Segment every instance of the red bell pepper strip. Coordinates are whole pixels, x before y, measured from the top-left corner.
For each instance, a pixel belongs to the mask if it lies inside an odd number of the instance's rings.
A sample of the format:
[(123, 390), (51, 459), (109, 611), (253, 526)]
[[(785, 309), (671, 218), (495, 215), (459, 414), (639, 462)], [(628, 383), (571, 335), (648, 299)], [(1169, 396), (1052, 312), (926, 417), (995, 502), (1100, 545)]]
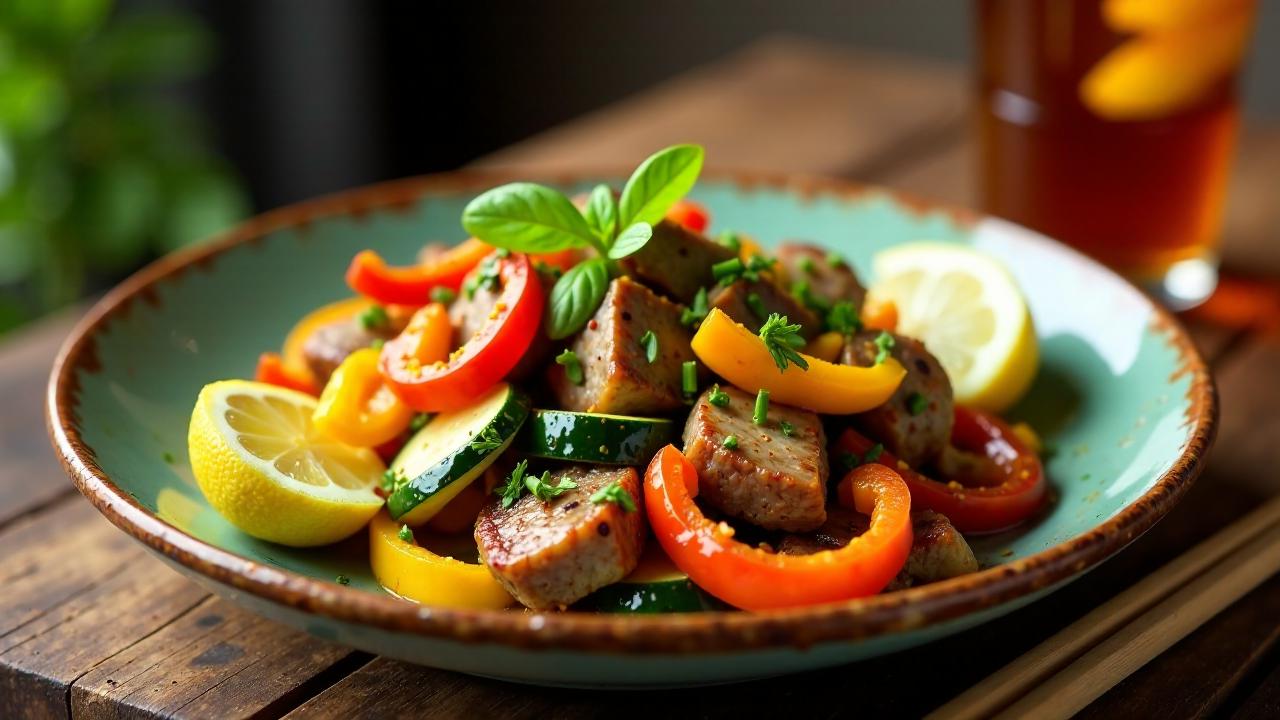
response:
[[(1005, 423), (992, 414), (956, 406), (952, 442), (956, 448), (984, 456), (1000, 472), (1002, 482), (993, 483), (990, 478), (953, 477), (947, 483), (931, 479), (906, 467), (888, 451), (881, 451), (876, 462), (896, 468), (910, 490), (914, 509), (928, 509), (944, 514), (959, 531), (966, 533), (990, 533), (1010, 528), (1032, 516), (1042, 507), (1047, 495), (1047, 484), (1040, 459), (1019, 439)], [(835, 443), (833, 456), (849, 453), (862, 457), (874, 446), (873, 441), (851, 429), (845, 431)]]
[(704, 233), (709, 224), (709, 214), (703, 206), (691, 200), (683, 199), (676, 202), (666, 213), (666, 219), (681, 225), (692, 232)]
[(528, 257), (520, 253), (512, 253), (504, 257), (495, 253), (492, 261), (497, 263), (500, 288), (493, 312), (482, 328), (444, 361), (437, 362), (420, 352), (423, 330), (412, 321), (402, 334), (384, 344), (379, 367), (395, 393), (418, 412), (445, 412), (465, 408), (511, 371), (525, 353), (539, 330), (544, 303), (542, 287)]
[(731, 605), (748, 610), (780, 609), (846, 600), (875, 594), (884, 588), (902, 569), (913, 542), (909, 491), (896, 473), (880, 465), (865, 465), (852, 470), (847, 479), (857, 511), (871, 515), (871, 528), (842, 548), (808, 555), (780, 555), (734, 540), (731, 527), (706, 518), (693, 500), (699, 488), (696, 468), (670, 444), (657, 453), (646, 472), (644, 489), (646, 510), (654, 535), (673, 562), (704, 590)]
[(363, 250), (355, 256), (346, 273), (347, 284), (355, 291), (384, 305), (422, 306), (431, 301), (431, 291), (437, 287), (445, 287), (456, 292), (461, 286), (464, 278), (481, 260), (493, 252), (493, 247), (477, 239), (472, 238), (449, 250), (431, 263), (407, 267), (391, 267), (373, 250)]
[(255, 381), (295, 390), (315, 396), (319, 394), (320, 390), (311, 377), (309, 373), (305, 376), (286, 366), (280, 354), (269, 352), (264, 352), (259, 357), (255, 373)]

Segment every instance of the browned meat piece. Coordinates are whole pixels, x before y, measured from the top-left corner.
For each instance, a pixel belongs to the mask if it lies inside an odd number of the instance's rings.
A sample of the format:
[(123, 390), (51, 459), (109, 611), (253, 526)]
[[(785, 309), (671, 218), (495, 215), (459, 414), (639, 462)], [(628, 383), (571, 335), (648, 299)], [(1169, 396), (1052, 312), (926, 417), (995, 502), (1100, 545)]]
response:
[[(817, 414), (808, 411), (777, 404), (770, 405), (766, 425), (756, 426), (752, 419), (755, 397), (733, 387), (724, 387), (721, 391), (729, 397), (728, 405), (716, 406), (709, 401), (712, 388), (699, 397), (687, 420), (683, 435), (684, 453), (699, 472), (699, 497), (728, 515), (741, 518), (766, 529), (778, 529), (800, 532), (820, 527), (826, 518), (825, 504), (828, 469), (825, 434)], [(794, 427), (789, 437), (780, 430), (784, 421)], [(736, 439), (736, 448), (725, 447), (725, 439), (731, 435)]]
[(331, 374), (346, 357), (356, 350), (370, 346), (377, 339), (387, 340), (396, 336), (406, 326), (410, 313), (391, 307), (387, 312), (389, 321), (381, 327), (366, 329), (361, 323), (359, 317), (338, 321), (317, 328), (303, 344), (303, 351), (308, 367), (322, 384), (326, 382)]
[(688, 304), (700, 288), (712, 285), (714, 281), (711, 268), (716, 263), (735, 257), (734, 251), (670, 221), (664, 220), (654, 226), (652, 239), (639, 251), (620, 262), (624, 272), (676, 300)]
[[(481, 330), (489, 320), (494, 311), (500, 295), (500, 288), (477, 287), (470, 297), (464, 289), (449, 306), (449, 318), (455, 330), (455, 346), (460, 346)], [(527, 350), (510, 374), (511, 379), (519, 380), (529, 376), (544, 365), (548, 358), (552, 343), (542, 332), (538, 332)], [(544, 294), (549, 293), (554, 281), (538, 276), (543, 284)]]
[[(562, 407), (577, 411), (637, 415), (667, 412), (683, 406), (681, 379), (682, 363), (695, 359), (690, 345), (690, 331), (680, 323), (680, 307), (626, 276), (612, 281), (600, 308), (570, 345), (582, 365), (585, 380), (580, 386), (569, 381), (562, 366), (553, 363), (548, 371), (551, 388)], [(651, 330), (657, 339), (657, 358), (650, 364), (640, 339)]]
[[(801, 334), (807, 342), (821, 332), (821, 325), (817, 316), (772, 281), (763, 278), (757, 281), (738, 280), (725, 287), (717, 289), (709, 303), (709, 307), (721, 309), (732, 319), (745, 326), (753, 332), (757, 332), (772, 312), (786, 316), (790, 322), (800, 324), (802, 328)], [(749, 298), (753, 295), (759, 299), (758, 308), (753, 308), (757, 303)]]
[[(645, 525), (640, 480), (635, 468), (589, 468), (570, 466), (555, 472), (549, 483), (556, 486), (563, 477), (577, 483), (578, 488), (544, 503), (528, 493), (509, 508), (502, 507), (500, 498), (494, 498), (482, 509), (475, 527), (475, 539), (481, 558), (498, 581), (520, 602), (533, 609), (563, 608), (602, 587), (621, 580), (635, 568), (643, 547)], [(614, 502), (591, 503), (590, 496), (616, 482), (635, 500), (636, 510), (628, 512)]]
[[(904, 568), (885, 590), (893, 590), (937, 581), (978, 571), (977, 561), (963, 536), (954, 528), (946, 517), (933, 511), (912, 512), (914, 536), (913, 545)], [(841, 548), (868, 529), (869, 517), (843, 507), (835, 506), (828, 509), (828, 519), (818, 530), (802, 535), (792, 534), (781, 538), (777, 551), (781, 554), (800, 555)]]
[(860, 309), (864, 303), (866, 291), (850, 266), (842, 260), (835, 268), (827, 262), (829, 252), (816, 246), (795, 242), (785, 242), (778, 246), (775, 253), (781, 267), (790, 283), (807, 282), (814, 296), (829, 303), (848, 300)]
[[(954, 406), (952, 389), (948, 377), (938, 362), (918, 340), (895, 334), (892, 354), (908, 371), (900, 387), (886, 403), (870, 411), (854, 416), (854, 421), (869, 437), (880, 442), (900, 459), (917, 468), (935, 461), (949, 442), (953, 421)], [(842, 355), (842, 362), (849, 365), (872, 366), (878, 351), (875, 341), (880, 331), (865, 331), (855, 335), (847, 342)]]

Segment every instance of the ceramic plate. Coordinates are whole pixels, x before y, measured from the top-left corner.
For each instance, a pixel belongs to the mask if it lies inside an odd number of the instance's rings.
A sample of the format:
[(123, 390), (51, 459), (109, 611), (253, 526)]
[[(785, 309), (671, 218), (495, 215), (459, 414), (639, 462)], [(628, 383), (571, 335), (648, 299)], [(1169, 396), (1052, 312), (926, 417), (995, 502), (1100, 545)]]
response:
[[(984, 570), (964, 577), (858, 601), (807, 609), (754, 614), (733, 612), (641, 617), (609, 615), (451, 610), (417, 606), (384, 593), (368, 572), (363, 534), (335, 548), (305, 551), (270, 545), (240, 533), (209, 508), (192, 478), (186, 455), (186, 426), (198, 390), (211, 380), (252, 376), (258, 353), (278, 347), (292, 323), (316, 306), (348, 296), (342, 273), (355, 252), (373, 246), (391, 260), (408, 263), (425, 240), (460, 240), (459, 218), (465, 203), (479, 191), (514, 178), (469, 172), (416, 179), (363, 189), (269, 213), (202, 247), (161, 259), (117, 288), (94, 308), (70, 337), (53, 369), (48, 400), (49, 432), (76, 486), (112, 521), (175, 567), (215, 592), (256, 612), (346, 645), (422, 664), (534, 683), (591, 686), (646, 686), (726, 682), (834, 665), (904, 649), (995, 619), (1055, 589), (1124, 547), (1164, 515), (1198, 475), (1217, 419), (1214, 387), (1204, 364), (1179, 324), (1128, 283), (1078, 253), (1016, 225), (902, 198), (890, 192), (826, 180), (741, 174), (709, 175), (691, 195), (710, 209), (716, 227), (743, 230), (767, 245), (789, 238), (808, 238), (847, 255), (867, 278), (873, 253), (897, 243), (925, 239), (975, 246), (1002, 259), (1025, 289), (1043, 352), (1038, 379), (1011, 417), (1031, 422), (1053, 450), (1046, 466), (1055, 497), (1047, 512), (1025, 528), (972, 542)], [(607, 174), (547, 178), (568, 191), (586, 190)], [(333, 581), (340, 573), (352, 579), (348, 587)]]

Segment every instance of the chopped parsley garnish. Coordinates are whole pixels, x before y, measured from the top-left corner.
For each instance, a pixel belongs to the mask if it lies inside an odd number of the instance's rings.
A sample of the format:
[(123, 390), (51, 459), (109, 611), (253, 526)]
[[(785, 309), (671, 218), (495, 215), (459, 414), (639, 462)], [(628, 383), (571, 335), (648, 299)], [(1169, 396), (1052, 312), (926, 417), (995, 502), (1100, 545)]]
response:
[(722, 442), (722, 446), (730, 450), (736, 450), (739, 446), (737, 435), (727, 435)]
[(335, 581), (340, 585), (346, 586), (350, 584), (350, 578), (344, 575), (340, 574), (336, 576)]
[(514, 504), (526, 490), (524, 482), (524, 475), (527, 469), (527, 460), (521, 460), (514, 468), (504, 484), (495, 488), (494, 492), (502, 497), (502, 506), (507, 509)]
[(407, 524), (402, 524), (402, 525), (397, 534), (400, 540), (410, 543), (414, 542), (414, 536), (412, 531)]
[(695, 295), (691, 306), (683, 309), (681, 315), (681, 324), (688, 326), (693, 326), (705, 319), (709, 311), (707, 289), (704, 287), (699, 289)]
[(540, 260), (535, 260), (533, 264), (536, 271), (540, 274), (548, 277), (552, 279), (558, 279), (564, 274), (562, 269)]
[(795, 426), (791, 423), (785, 420), (780, 420), (780, 427), (782, 432), (785, 437), (793, 437), (795, 430)]
[(768, 317), (768, 313), (759, 294), (752, 292), (746, 296), (746, 303), (751, 312), (758, 318), (762, 320)]
[(808, 362), (797, 350), (805, 345), (803, 338), (799, 334), (802, 328), (801, 324), (788, 324), (788, 317), (772, 313), (759, 330), (759, 336), (765, 344), (780, 372), (785, 371), (789, 362), (804, 370), (808, 370)]
[(739, 252), (741, 247), (741, 243), (737, 234), (731, 230), (725, 230), (718, 236), (718, 243), (723, 246), (728, 248), (735, 252)]
[(753, 423), (756, 425), (764, 425), (767, 421), (767, 416), (769, 405), (769, 391), (765, 389), (759, 389), (756, 399), (753, 414)]
[(385, 309), (379, 305), (371, 305), (359, 315), (359, 321), (362, 327), (367, 330), (374, 330), (386, 327), (389, 322), (389, 317)]
[(469, 447), (480, 452), (488, 452), (499, 449), (503, 443), (503, 439), (494, 427), (490, 427), (485, 428), (478, 436), (469, 443)]
[(816, 266), (812, 258), (805, 256), (798, 261), (798, 268), (804, 273), (811, 276), (816, 274)]
[(500, 272), (497, 260), (503, 256), (501, 252), (487, 258), (479, 265), (478, 271), (468, 277), (463, 286), (463, 291), (468, 300), (473, 299), (477, 290), (483, 288), (490, 291), (497, 290)]
[(692, 397), (697, 391), (697, 366), (696, 361), (687, 361), (682, 364), (682, 391), (688, 397)]
[(792, 296), (798, 300), (802, 305), (820, 315), (825, 315), (830, 309), (829, 304), (824, 300), (814, 295), (808, 281), (801, 280), (793, 283), (791, 290)]
[(844, 265), (844, 261), (842, 257), (836, 253), (832, 252), (826, 256), (826, 264), (832, 268), (839, 268)]
[(392, 470), (388, 469), (382, 475), (379, 482), (381, 488), (385, 491), (389, 492), (394, 489), (398, 478)]
[(875, 365), (882, 364), (890, 355), (895, 343), (893, 336), (887, 331), (882, 331), (875, 339), (874, 343), (877, 349), (877, 353), (874, 360)]
[(884, 450), (884, 446), (880, 443), (876, 443), (867, 451), (863, 459), (863, 463), (873, 463), (880, 457)]
[(448, 287), (442, 286), (437, 286), (432, 289), (430, 293), (430, 298), (432, 302), (444, 304), (448, 304), (454, 301), (457, 297), (457, 293)]
[(384, 347), (385, 341), (383, 338), (374, 338), (370, 343), (371, 348), (379, 351)]
[(838, 332), (847, 337), (861, 330), (862, 326), (857, 309), (852, 302), (845, 301), (838, 301), (832, 305), (825, 319), (826, 330)]
[(860, 461), (856, 453), (849, 452), (842, 452), (839, 459), (842, 467), (846, 471), (851, 470), (859, 465)]
[(577, 488), (577, 484), (567, 478), (563, 478), (554, 486), (550, 484), (551, 473), (545, 470), (541, 476), (527, 475), (527, 460), (521, 460), (515, 467), (504, 485), (495, 489), (495, 493), (500, 494), (502, 498), (502, 506), (509, 509), (527, 489), (538, 500), (545, 502), (561, 495), (570, 490)]
[(430, 420), (432, 416), (428, 413), (417, 413), (411, 420), (409, 426), (410, 431), (416, 432), (426, 425)]
[(721, 390), (719, 384), (714, 384), (708, 396), (708, 402), (712, 405), (718, 407), (727, 407), (730, 401), (729, 395)]
[(575, 352), (569, 349), (566, 349), (555, 358), (555, 362), (565, 368), (565, 374), (567, 379), (572, 383), (576, 385), (582, 385), (585, 380), (583, 367)]
[(769, 259), (759, 255), (753, 255), (745, 263), (739, 258), (733, 258), (717, 263), (712, 266), (713, 277), (722, 285), (728, 285), (737, 280), (742, 279), (753, 282), (759, 280), (759, 272), (771, 268), (777, 261), (773, 259)]
[(652, 330), (648, 330), (640, 337), (640, 343), (645, 352), (645, 356), (649, 364), (652, 364), (657, 358), (659, 348), (658, 343), (658, 339)]
[(594, 504), (600, 504), (605, 502), (609, 502), (617, 505), (622, 508), (625, 512), (633, 512), (638, 509), (633, 498), (616, 480), (615, 482), (591, 495), (589, 499)]
[(922, 394), (918, 392), (912, 392), (907, 399), (907, 406), (909, 413), (913, 416), (917, 416), (924, 412), (928, 405), (928, 399)]

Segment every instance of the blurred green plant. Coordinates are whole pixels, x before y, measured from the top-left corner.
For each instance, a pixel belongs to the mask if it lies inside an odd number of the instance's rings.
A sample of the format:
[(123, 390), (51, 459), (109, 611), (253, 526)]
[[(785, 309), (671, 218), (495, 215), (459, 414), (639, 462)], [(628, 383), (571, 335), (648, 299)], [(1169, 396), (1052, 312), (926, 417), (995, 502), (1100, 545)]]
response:
[(208, 130), (175, 91), (175, 84), (198, 75), (210, 65), (215, 45), (210, 31), (194, 16), (170, 7), (117, 12), (113, 0), (0, 0), (0, 289), (0, 332), (79, 297), (92, 279), (108, 280), (161, 253), (206, 237), (247, 214), (248, 201), (233, 173), (209, 148)]

